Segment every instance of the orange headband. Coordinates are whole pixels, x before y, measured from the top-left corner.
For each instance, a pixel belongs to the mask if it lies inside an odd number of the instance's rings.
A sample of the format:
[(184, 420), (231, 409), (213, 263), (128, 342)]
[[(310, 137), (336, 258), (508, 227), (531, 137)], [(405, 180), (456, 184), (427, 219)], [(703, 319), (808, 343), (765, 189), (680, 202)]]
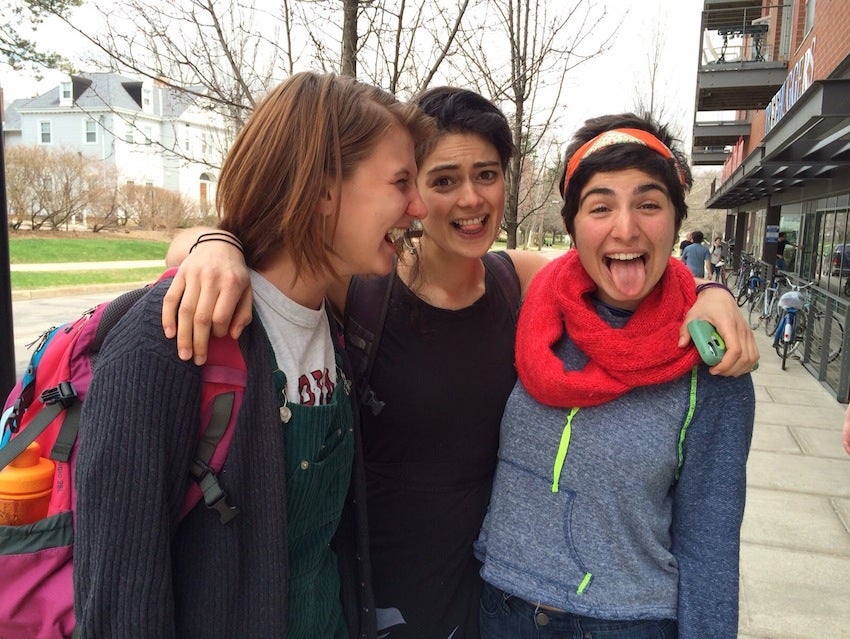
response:
[(652, 134), (644, 130), (631, 128), (621, 128), (604, 131), (581, 146), (572, 156), (568, 162), (562, 188), (562, 195), (566, 193), (567, 185), (583, 159), (594, 152), (612, 145), (622, 143), (631, 143), (646, 146), (653, 150), (663, 157), (674, 160), (683, 186), (687, 185), (685, 175), (677, 160), (668, 147)]

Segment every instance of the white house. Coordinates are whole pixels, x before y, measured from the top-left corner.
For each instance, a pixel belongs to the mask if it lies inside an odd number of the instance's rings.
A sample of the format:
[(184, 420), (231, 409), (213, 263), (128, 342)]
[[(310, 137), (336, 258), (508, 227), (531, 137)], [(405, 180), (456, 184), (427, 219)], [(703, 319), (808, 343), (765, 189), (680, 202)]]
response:
[(199, 108), (187, 94), (148, 79), (141, 80), (114, 73), (96, 72), (69, 76), (50, 91), (33, 98), (16, 100), (7, 106), (4, 127), (4, 141), (7, 148), (17, 145), (43, 145), (74, 151), (114, 166), (125, 182), (160, 187), (179, 192), (203, 204), (213, 202), (218, 171), (232, 135), (223, 119), (212, 111)]

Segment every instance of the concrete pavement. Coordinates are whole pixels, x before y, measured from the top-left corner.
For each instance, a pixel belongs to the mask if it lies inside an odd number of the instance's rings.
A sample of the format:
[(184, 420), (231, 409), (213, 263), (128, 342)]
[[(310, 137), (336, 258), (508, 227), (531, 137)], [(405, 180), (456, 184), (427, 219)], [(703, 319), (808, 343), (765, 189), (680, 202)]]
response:
[(748, 464), (747, 503), (742, 531), (740, 637), (748, 639), (791, 639), (850, 638), (850, 463), (841, 443), (841, 430), (846, 405), (838, 403), (820, 383), (795, 360), (790, 360), (784, 372), (771, 341), (760, 328), (756, 335), (761, 355), (760, 369), (753, 373), (757, 401), (754, 435)]
[[(739, 639), (850, 639), (850, 459), (841, 446), (841, 428), (845, 410), (797, 360), (790, 360), (784, 372), (770, 340), (761, 329), (756, 335), (761, 355), (760, 367), (753, 375), (756, 392), (756, 421), (748, 468), (747, 504), (742, 532)], [(134, 286), (125, 284), (120, 290), (93, 292), (77, 297), (45, 297), (13, 301), (17, 366), (20, 375), (29, 354), (22, 346), (51, 325), (72, 319), (89, 307)]]

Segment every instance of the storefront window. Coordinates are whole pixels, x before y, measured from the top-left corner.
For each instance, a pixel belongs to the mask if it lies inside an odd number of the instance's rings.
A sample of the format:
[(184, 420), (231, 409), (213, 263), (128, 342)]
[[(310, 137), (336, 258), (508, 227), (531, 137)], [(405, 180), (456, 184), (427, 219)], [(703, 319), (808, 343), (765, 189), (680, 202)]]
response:
[(819, 235), (819, 282), (821, 286), (837, 294), (841, 294), (841, 285), (846, 278), (850, 277), (850, 203), (847, 195), (825, 199), (818, 202), (816, 219), (820, 230)]

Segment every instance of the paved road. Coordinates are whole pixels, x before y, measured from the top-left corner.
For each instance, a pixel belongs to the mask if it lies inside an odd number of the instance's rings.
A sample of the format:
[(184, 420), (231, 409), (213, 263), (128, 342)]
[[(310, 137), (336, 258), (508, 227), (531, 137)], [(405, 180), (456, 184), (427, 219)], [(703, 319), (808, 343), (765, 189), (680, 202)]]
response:
[(101, 302), (109, 300), (134, 287), (123, 285), (117, 288), (73, 295), (36, 297), (36, 299), (12, 299), (14, 332), (15, 363), (16, 377), (23, 373), (32, 352), (26, 346), (34, 341), (44, 332), (54, 326), (77, 318), (85, 311)]

